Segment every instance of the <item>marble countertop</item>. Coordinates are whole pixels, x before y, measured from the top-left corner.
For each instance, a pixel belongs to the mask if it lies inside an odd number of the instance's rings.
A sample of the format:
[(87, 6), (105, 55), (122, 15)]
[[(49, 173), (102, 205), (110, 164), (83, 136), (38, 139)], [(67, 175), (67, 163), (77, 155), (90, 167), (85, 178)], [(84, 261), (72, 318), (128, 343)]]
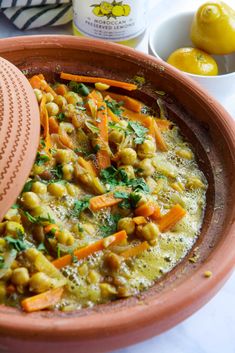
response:
[[(112, 353), (200, 353), (235, 353), (235, 272), (225, 285), (215, 297), (206, 305), (189, 318), (170, 330), (158, 336), (139, 344), (116, 351)], [(150, 0), (150, 5), (155, 11), (151, 11), (150, 22), (155, 21), (159, 13), (167, 15), (180, 9), (185, 10), (193, 9), (205, 0), (178, 0), (174, 2), (171, 0)], [(41, 34), (72, 34), (71, 24), (65, 26), (35, 30), (24, 32), (18, 30), (0, 13), (0, 38), (18, 35)], [(147, 34), (137, 49), (147, 53)], [(234, 3), (234, 0), (227, 0), (226, 2)]]

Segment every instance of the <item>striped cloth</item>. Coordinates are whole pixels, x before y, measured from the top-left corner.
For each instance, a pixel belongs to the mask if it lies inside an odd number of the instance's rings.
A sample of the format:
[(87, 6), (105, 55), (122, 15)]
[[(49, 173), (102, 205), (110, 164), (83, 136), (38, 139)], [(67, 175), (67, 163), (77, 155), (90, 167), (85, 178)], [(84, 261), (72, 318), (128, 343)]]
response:
[(52, 26), (63, 25), (67, 23), (72, 20), (72, 7), (71, 0), (0, 0), (0, 11), (18, 28), (22, 30), (26, 30), (46, 26)]

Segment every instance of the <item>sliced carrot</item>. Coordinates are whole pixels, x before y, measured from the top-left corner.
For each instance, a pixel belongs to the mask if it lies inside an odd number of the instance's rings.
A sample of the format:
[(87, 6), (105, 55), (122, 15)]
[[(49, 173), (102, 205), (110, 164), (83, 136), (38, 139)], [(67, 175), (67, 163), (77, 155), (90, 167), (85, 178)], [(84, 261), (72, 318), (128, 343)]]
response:
[(80, 166), (87, 170), (87, 171), (91, 176), (96, 177), (97, 175), (96, 169), (93, 163), (91, 162), (93, 161), (87, 161), (82, 157), (78, 157), (78, 160), (77, 160)]
[(163, 232), (170, 230), (173, 227), (186, 215), (186, 211), (178, 204), (176, 204), (176, 205), (172, 207), (170, 211), (161, 217), (158, 222), (158, 226), (160, 231)]
[(114, 197), (113, 193), (108, 193), (106, 194), (105, 194), (93, 197), (90, 200), (90, 209), (94, 212), (95, 212), (103, 208), (105, 208), (113, 206), (121, 202), (122, 200), (122, 199)]
[(90, 98), (95, 100), (97, 102), (103, 101), (102, 95), (101, 95), (99, 91), (95, 90), (93, 90), (89, 93), (88, 98), (88, 99)]
[(120, 95), (115, 93), (110, 92), (106, 92), (102, 94), (105, 98), (106, 100), (106, 97), (110, 97), (118, 102), (123, 102), (124, 107), (133, 111), (134, 112), (140, 113), (144, 105), (140, 102), (137, 100), (130, 97), (124, 95)]
[(147, 127), (149, 131), (149, 135), (153, 137), (155, 139), (154, 121), (154, 119), (152, 117), (148, 116), (143, 120), (142, 124), (146, 127)]
[(137, 85), (125, 82), (119, 81), (114, 80), (110, 79), (95, 77), (84, 76), (71, 74), (61, 72), (60, 78), (67, 80), (71, 80), (76, 82), (87, 83), (102, 83), (107, 84), (114, 87), (119, 87), (125, 89), (129, 91), (135, 90), (137, 89)]
[(168, 129), (172, 126), (172, 122), (166, 119), (162, 119), (156, 118), (155, 120), (158, 126), (161, 131), (165, 131), (170, 130)]
[(151, 202), (147, 202), (149, 203), (144, 203), (144, 204), (135, 209), (135, 215), (138, 216), (148, 217), (152, 215), (153, 214), (155, 210), (155, 205)]
[[(95, 242), (75, 251), (74, 252), (74, 256), (79, 260), (83, 259), (95, 253), (96, 252), (103, 250), (109, 246), (112, 245), (116, 245), (126, 240), (127, 236), (126, 232), (124, 231), (120, 231), (110, 236)], [(55, 267), (59, 269), (72, 263), (72, 256), (69, 254), (57, 259), (52, 262)]]
[(137, 121), (141, 123), (143, 123), (148, 115), (143, 114), (141, 113), (137, 113), (130, 110), (124, 107), (122, 108), (123, 112), (122, 110), (122, 116), (130, 120)]
[(141, 216), (136, 216), (138, 217), (134, 217), (133, 220), (135, 223), (135, 224), (140, 225), (148, 223), (148, 222), (145, 217)]
[(47, 234), (53, 231), (55, 236), (56, 237), (57, 237), (59, 233), (59, 226), (55, 224), (50, 224), (44, 227), (44, 233)]
[(156, 143), (159, 149), (164, 152), (168, 150), (168, 149), (163, 137), (159, 128), (156, 121), (154, 121), (154, 127)]
[(124, 257), (126, 259), (132, 257), (138, 256), (139, 255), (143, 252), (149, 248), (149, 245), (147, 241), (145, 241), (121, 253), (120, 256)]
[(104, 148), (102, 145), (100, 149), (97, 153), (97, 158), (100, 170), (104, 169), (110, 166), (111, 163), (109, 153), (107, 149), (105, 149), (105, 147), (108, 143), (108, 122), (107, 107), (105, 103), (101, 101), (97, 101), (97, 113), (96, 118), (97, 126), (99, 129), (99, 137), (104, 145)]
[(43, 128), (43, 135), (45, 140), (46, 148), (47, 152), (50, 153), (50, 149), (52, 146), (49, 129), (49, 120), (47, 111), (46, 106), (46, 98), (45, 94), (42, 98), (40, 105), (40, 114), (41, 124)]
[(161, 217), (161, 213), (160, 208), (158, 205), (155, 205), (155, 209), (153, 214), (150, 216), (152, 220), (157, 220)]
[(29, 79), (30, 85), (31, 83), (32, 88), (36, 88), (46, 92), (47, 93), (51, 93), (55, 98), (57, 95), (56, 93), (45, 80), (45, 79), (40, 78), (43, 77), (39, 75), (35, 75)]
[(55, 117), (51, 116), (49, 119), (49, 132), (52, 133), (58, 133), (59, 131), (59, 126), (58, 122)]
[(27, 298), (21, 301), (21, 305), (24, 311), (28, 312), (32, 312), (37, 311), (48, 308), (49, 307), (58, 303), (62, 296), (63, 292), (63, 288), (54, 288), (56, 289), (52, 289), (40, 294)]

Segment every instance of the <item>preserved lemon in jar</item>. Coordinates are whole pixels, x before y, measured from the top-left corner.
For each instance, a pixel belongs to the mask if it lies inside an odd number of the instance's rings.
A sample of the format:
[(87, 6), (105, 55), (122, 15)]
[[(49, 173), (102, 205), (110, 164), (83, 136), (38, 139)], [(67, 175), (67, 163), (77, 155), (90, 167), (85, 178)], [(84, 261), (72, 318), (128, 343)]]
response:
[(134, 47), (139, 43), (143, 36), (147, 25), (147, 12), (148, 0), (125, 0), (121, 1), (111, 0), (104, 1), (98, 0), (74, 0), (73, 3), (74, 18), (73, 25), (73, 29), (74, 35), (84, 36), (116, 42)]

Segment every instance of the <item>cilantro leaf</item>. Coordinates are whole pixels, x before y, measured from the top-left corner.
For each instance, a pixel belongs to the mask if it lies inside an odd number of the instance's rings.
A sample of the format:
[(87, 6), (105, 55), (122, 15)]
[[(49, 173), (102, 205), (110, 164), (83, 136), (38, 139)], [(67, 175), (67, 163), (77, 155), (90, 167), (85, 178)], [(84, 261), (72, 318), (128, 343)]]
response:
[(62, 164), (58, 164), (54, 167), (56, 168), (51, 169), (50, 171), (53, 175), (54, 177), (58, 179), (62, 179), (63, 177)]
[(105, 100), (105, 102), (107, 106), (112, 112), (118, 116), (122, 116), (121, 115), (123, 111), (120, 107), (124, 104), (123, 103), (122, 101), (118, 102), (114, 100), (110, 101), (109, 100)]
[(76, 200), (74, 203), (73, 209), (70, 212), (70, 217), (74, 217), (78, 218), (83, 211), (88, 208), (89, 208), (89, 201), (90, 197), (86, 197), (86, 198), (80, 200)]
[(13, 238), (13, 237), (9, 235), (9, 236), (4, 237), (4, 240), (8, 243), (11, 248), (17, 250), (15, 251), (19, 252), (23, 251), (30, 247), (32, 246), (25, 242), (24, 237), (24, 233), (22, 231), (18, 231), (17, 234), (18, 237), (17, 238)]
[(38, 152), (37, 152), (35, 164), (39, 166), (44, 164), (50, 160), (50, 157), (45, 154)]
[(150, 191), (148, 185), (144, 182), (146, 181), (142, 178), (137, 178), (135, 179), (131, 179), (128, 181), (128, 185), (131, 186), (133, 191), (142, 191), (148, 193)]
[(55, 224), (55, 222), (48, 213), (47, 216), (48, 217), (38, 216), (32, 216), (28, 211), (24, 211), (24, 214), (31, 223), (36, 224), (43, 225), (45, 221), (46, 222), (47, 222), (51, 224)]
[(62, 111), (61, 113), (59, 113), (56, 117), (59, 122), (64, 121), (65, 117), (65, 115)]
[(106, 237), (116, 232), (117, 230), (117, 226), (119, 219), (120, 221), (121, 215), (117, 214), (109, 214), (109, 216), (105, 219), (104, 223), (100, 226), (100, 232), (102, 233), (102, 237)]
[(146, 128), (138, 122), (130, 121), (128, 124), (127, 128), (133, 133), (134, 133), (135, 137), (134, 142), (137, 144), (142, 144), (144, 142), (146, 133), (148, 132), (148, 129)]

